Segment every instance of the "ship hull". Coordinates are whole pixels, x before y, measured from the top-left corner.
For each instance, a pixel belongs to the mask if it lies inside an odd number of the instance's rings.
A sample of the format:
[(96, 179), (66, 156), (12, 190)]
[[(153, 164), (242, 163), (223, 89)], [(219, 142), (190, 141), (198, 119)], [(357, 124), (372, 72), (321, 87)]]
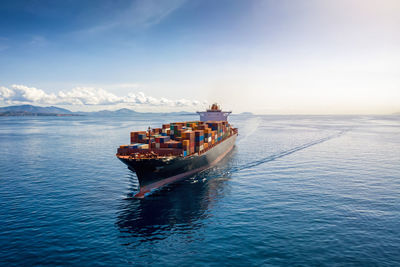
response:
[(154, 159), (134, 159), (120, 158), (121, 161), (127, 165), (130, 170), (136, 172), (141, 190), (134, 196), (138, 198), (143, 198), (154, 190), (166, 185), (189, 177), (196, 173), (206, 169), (216, 164), (230, 152), (234, 146), (237, 134), (234, 134), (227, 138), (217, 145), (200, 155), (196, 155), (184, 157), (158, 158)]

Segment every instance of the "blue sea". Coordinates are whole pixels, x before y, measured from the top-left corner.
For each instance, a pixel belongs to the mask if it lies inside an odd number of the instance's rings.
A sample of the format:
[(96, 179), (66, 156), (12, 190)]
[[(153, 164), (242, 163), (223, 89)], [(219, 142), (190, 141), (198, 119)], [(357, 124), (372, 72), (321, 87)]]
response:
[(197, 119), (195, 115), (142, 115), (121, 117), (0, 117), (0, 266), (58, 265), (101, 266), (376, 266), (400, 266), (400, 116), (256, 116), (232, 115), (229, 121), (240, 130), (235, 149), (218, 165), (183, 181), (168, 186), (141, 200), (132, 198), (138, 187), (137, 176), (114, 156), (119, 145), (129, 143), (129, 132), (159, 126), (163, 123)]

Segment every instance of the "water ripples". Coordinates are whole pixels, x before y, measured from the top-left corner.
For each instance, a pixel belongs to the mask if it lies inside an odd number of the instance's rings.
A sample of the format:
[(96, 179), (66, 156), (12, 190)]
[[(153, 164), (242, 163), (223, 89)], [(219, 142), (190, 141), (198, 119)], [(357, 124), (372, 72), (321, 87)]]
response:
[[(145, 128), (149, 124), (154, 126), (168, 121), (149, 116), (145, 118), (22, 118), (15, 121), (1, 117), (0, 147), (0, 265), (212, 265), (365, 265), (394, 266), (400, 263), (398, 248), (400, 244), (400, 165), (400, 121), (397, 117), (377, 116), (231, 116), (240, 133), (236, 147), (223, 162), (186, 180), (167, 186), (144, 200), (131, 198), (138, 188), (136, 176), (114, 157), (115, 147), (128, 141), (130, 130)], [(191, 120), (190, 115), (167, 120)]]

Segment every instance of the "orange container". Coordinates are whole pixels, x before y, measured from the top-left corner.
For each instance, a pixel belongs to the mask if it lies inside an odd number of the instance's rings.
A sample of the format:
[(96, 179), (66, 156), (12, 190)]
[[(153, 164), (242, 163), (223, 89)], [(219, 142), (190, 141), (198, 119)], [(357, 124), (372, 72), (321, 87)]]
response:
[(187, 146), (187, 149), (190, 145), (190, 141), (188, 140), (183, 140), (183, 147), (186, 148)]

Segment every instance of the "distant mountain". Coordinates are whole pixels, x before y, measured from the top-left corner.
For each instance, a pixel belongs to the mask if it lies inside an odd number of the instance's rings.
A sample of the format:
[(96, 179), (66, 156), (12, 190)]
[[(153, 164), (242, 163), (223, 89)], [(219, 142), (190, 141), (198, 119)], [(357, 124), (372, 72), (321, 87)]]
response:
[(142, 114), (140, 113), (130, 109), (124, 108), (120, 109), (115, 111), (105, 110), (90, 112), (75, 112), (78, 114), (96, 116), (114, 116), (125, 115), (129, 115)]
[(76, 112), (79, 114), (93, 116), (116, 116), (137, 115), (161, 115), (159, 116), (166, 115), (194, 115), (194, 113), (190, 112), (183, 111), (177, 112), (166, 112), (168, 113), (160, 112), (138, 112), (130, 109), (124, 108), (113, 111), (107, 110), (96, 111), (94, 112)]
[(243, 113), (239, 113), (238, 115), (255, 115), (251, 112), (241, 112)]
[(91, 112), (82, 112), (84, 111), (73, 112), (67, 109), (55, 107), (56, 106), (44, 107), (29, 105), (19, 105), (17, 106), (0, 107), (0, 116), (79, 116), (83, 115), (90, 116), (116, 116), (139, 115), (194, 115), (194, 113), (190, 112), (182, 111), (178, 112), (162, 113), (138, 112), (130, 109), (124, 108), (113, 111), (108, 110), (104, 110)]
[(63, 114), (71, 114), (73, 113), (69, 110), (52, 106), (48, 107), (44, 107), (29, 105), (20, 105), (16, 106), (0, 107), (0, 112), (18, 112), (37, 113), (44, 113)]
[(175, 112), (163, 113), (161, 114), (176, 115), (196, 115), (196, 113), (192, 112), (182, 111), (178, 111), (180, 112)]
[(52, 106), (48, 107), (44, 107), (29, 105), (19, 105), (17, 106), (0, 107), (0, 116), (73, 116), (77, 115), (75, 114), (69, 110)]
[(121, 114), (133, 114), (140, 113), (133, 110), (125, 108), (123, 108), (115, 111), (114, 112), (114, 113)]

